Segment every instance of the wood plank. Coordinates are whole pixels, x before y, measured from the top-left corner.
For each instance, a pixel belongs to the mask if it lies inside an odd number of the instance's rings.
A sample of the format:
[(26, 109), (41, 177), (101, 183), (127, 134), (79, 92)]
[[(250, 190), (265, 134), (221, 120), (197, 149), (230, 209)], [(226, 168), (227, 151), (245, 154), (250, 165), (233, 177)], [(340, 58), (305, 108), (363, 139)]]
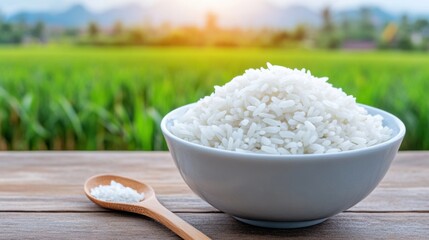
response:
[[(22, 192), (27, 185), (27, 192), (36, 189), (35, 193), (39, 192), (43, 186), (51, 186), (55, 190), (74, 191), (81, 190), (72, 186), (78, 186), (87, 178), (95, 174), (106, 172), (114, 172), (147, 181), (156, 186), (159, 193), (173, 194), (190, 192), (181, 178), (168, 152), (71, 152), (54, 152), (4, 153), (0, 154), (0, 190), (12, 192)], [(429, 152), (402, 152), (398, 154), (380, 187), (402, 187), (406, 188), (428, 186), (429, 180)], [(63, 186), (55, 188), (59, 185)]]
[(413, 239), (421, 239), (429, 233), (429, 166), (429, 152), (400, 152), (382, 183), (370, 196), (347, 212), (340, 214), (321, 224), (310, 228), (291, 230), (278, 230), (258, 228), (243, 224), (213, 208), (193, 194), (182, 180), (168, 153), (164, 152), (153, 153), (129, 152), (69, 152), (44, 152), (12, 153), (0, 153), (0, 239), (74, 239), (78, 238), (89, 239), (134, 239), (138, 238), (161, 239), (178, 239), (173, 233), (147, 218), (131, 214), (107, 211), (96, 206), (83, 195), (82, 185), (87, 177), (103, 172), (114, 172), (145, 181), (154, 186), (162, 203), (214, 239), (276, 239), (289, 237), (295, 239), (319, 239), (325, 237), (331, 239), (372, 239), (376, 238)]
[[(429, 213), (374, 213), (370, 214), (362, 213), (346, 213), (338, 215), (318, 225), (309, 228), (289, 230), (267, 229), (255, 227), (238, 222), (228, 215), (216, 213), (201, 213), (197, 214), (183, 213), (180, 216), (213, 239), (278, 239), (282, 238), (303, 239), (320, 239), (324, 237), (331, 239), (422, 239), (429, 232)], [(105, 213), (0, 213), (0, 238), (5, 239), (178, 239), (173, 233), (150, 219), (136, 215), (116, 212), (107, 212)]]
[[(0, 196), (0, 212), (31, 212), (35, 211), (64, 212), (99, 212), (106, 211), (88, 200), (83, 193), (80, 195), (58, 196), (53, 197), (51, 196)], [(198, 212), (202, 213), (207, 212), (220, 212), (195, 195), (162, 195), (158, 197), (161, 203), (173, 212)]]
[(410, 188), (429, 187), (429, 151), (413, 151), (411, 152), (399, 152), (393, 162), (388, 172), (379, 186), (385, 188)]
[[(88, 153), (73, 152), (69, 153), (0, 153), (0, 186), (1, 190), (14, 191), (23, 191), (9, 184), (15, 184), (30, 185), (37, 188), (43, 185), (61, 185), (66, 186), (64, 190), (69, 190), (68, 186), (80, 183), (93, 174), (108, 172), (126, 173), (126, 175), (148, 181), (154, 184), (158, 184), (160, 193), (178, 193), (189, 192), (182, 180), (169, 154), (165, 152), (149, 153), (120, 153), (116, 152), (108, 153)], [(395, 160), (380, 187), (421, 187), (421, 183), (429, 183), (429, 152), (415, 152), (409, 153), (405, 152), (401, 152)], [(164, 183), (175, 184), (167, 189), (162, 188)]]
[(152, 185), (156, 189), (157, 193), (175, 194), (192, 193), (181, 178), (170, 156), (166, 152), (152, 153), (117, 152), (89, 153), (83, 152), (57, 153), (53, 153), (0, 153), (0, 192), (5, 194), (20, 193), (28, 193), (32, 195), (36, 195), (81, 193), (81, 187), (85, 180), (93, 175), (103, 173), (114, 173), (121, 174), (144, 181)]
[(135, 152), (19, 152), (1, 152), (0, 157), (0, 211), (100, 211), (100, 209), (89, 202), (83, 194), (83, 183), (90, 176), (104, 172), (114, 172), (142, 180), (152, 185), (158, 193), (171, 194), (187, 194), (193, 196), (193, 194), (183, 181), (168, 153), (162, 152), (139, 153)]
[[(153, 185), (161, 200), (167, 207), (176, 212), (215, 212), (216, 210), (193, 194), (181, 178), (168, 153), (164, 152), (147, 153), (135, 152), (104, 152), (100, 153), (74, 152), (69, 153), (59, 152), (37, 153), (32, 152), (28, 153), (0, 153), (0, 211), (102, 211), (87, 200), (83, 194), (82, 187), (83, 183), (87, 177), (102, 172), (116, 172), (145, 181)], [(351, 211), (429, 211), (429, 152), (401, 152), (395, 160), (389, 172), (378, 188), (366, 199), (354, 207)]]
[(379, 187), (374, 190), (368, 197), (350, 209), (350, 211), (371, 211), (375, 212), (378, 211), (382, 212), (389, 211), (429, 211), (429, 187), (413, 188), (387, 188)]
[[(49, 211), (94, 212), (105, 211), (98, 207), (87, 199), (82, 192), (81, 194), (63, 195), (59, 195), (35, 196), (23, 194), (7, 195), (0, 193), (0, 212), (5, 211)], [(429, 211), (429, 188), (415, 188), (405, 189), (401, 188), (397, 189), (393, 188), (378, 188), (364, 200), (348, 211), (376, 212), (403, 211)], [(184, 195), (178, 194), (172, 195), (160, 195), (159, 199), (166, 207), (174, 212), (219, 212), (194, 194), (188, 194)]]

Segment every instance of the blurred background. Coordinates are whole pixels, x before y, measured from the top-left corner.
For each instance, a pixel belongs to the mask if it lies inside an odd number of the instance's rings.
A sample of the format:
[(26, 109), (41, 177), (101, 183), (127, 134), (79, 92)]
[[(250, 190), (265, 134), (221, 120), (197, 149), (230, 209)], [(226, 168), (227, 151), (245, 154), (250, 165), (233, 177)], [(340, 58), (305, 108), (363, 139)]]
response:
[(376, 0), (321, 1), (299, 0), (233, 0), (107, 0), (101, 1), (79, 0), (1, 0), (0, 5), (0, 150), (167, 150), (158, 124), (162, 117), (174, 108), (196, 101), (214, 90), (214, 85), (222, 85), (246, 69), (266, 66), (266, 62), (289, 67), (310, 69), (315, 76), (328, 76), (332, 84), (355, 96), (358, 102), (375, 106), (395, 114), (405, 122), (408, 130), (401, 150), (429, 150), (429, 1)]

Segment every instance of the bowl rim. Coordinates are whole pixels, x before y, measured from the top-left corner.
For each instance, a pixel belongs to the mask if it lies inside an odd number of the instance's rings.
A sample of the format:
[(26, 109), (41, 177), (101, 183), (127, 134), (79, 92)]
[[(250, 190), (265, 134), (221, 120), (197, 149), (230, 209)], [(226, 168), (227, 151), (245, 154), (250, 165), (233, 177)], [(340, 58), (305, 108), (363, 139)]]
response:
[(162, 118), (160, 126), (164, 135), (189, 147), (196, 148), (200, 150), (214, 154), (228, 155), (238, 157), (245, 157), (251, 159), (260, 159), (264, 157), (265, 161), (270, 160), (276, 161), (290, 159), (307, 159), (312, 160), (330, 157), (343, 157), (352, 154), (356, 154), (380, 150), (402, 139), (405, 135), (406, 129), (404, 123), (396, 116), (388, 112), (378, 108), (358, 103), (358, 105), (372, 111), (376, 114), (382, 114), (385, 120), (385, 116), (391, 119), (394, 124), (398, 127), (399, 131), (388, 140), (369, 147), (332, 153), (306, 154), (282, 154), (254, 153), (240, 152), (221, 149), (210, 147), (187, 141), (173, 134), (167, 127), (167, 121), (174, 118), (171, 117), (178, 112), (188, 108), (197, 103), (191, 103), (174, 109), (168, 113)]

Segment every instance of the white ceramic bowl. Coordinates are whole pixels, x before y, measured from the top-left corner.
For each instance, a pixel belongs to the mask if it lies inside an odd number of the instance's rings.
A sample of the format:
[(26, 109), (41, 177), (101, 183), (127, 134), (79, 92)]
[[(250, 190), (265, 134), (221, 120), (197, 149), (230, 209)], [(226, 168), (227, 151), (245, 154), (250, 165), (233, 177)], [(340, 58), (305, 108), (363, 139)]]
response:
[(184, 113), (191, 105), (186, 105), (170, 112), (162, 120), (161, 127), (170, 151), (175, 163), (187, 185), (200, 197), (216, 208), (244, 222), (262, 227), (289, 228), (305, 227), (319, 223), (334, 215), (352, 207), (367, 196), (378, 184), (386, 173), (399, 148), (405, 133), (405, 126), (398, 118), (384, 111), (371, 107), (363, 105), (370, 114), (378, 114), (384, 117), (383, 125), (393, 129), (393, 135), (391, 139), (380, 144), (362, 149), (326, 154), (277, 155), (241, 153), (212, 148), (188, 142), (172, 134), (169, 130), (172, 125), (172, 120)]

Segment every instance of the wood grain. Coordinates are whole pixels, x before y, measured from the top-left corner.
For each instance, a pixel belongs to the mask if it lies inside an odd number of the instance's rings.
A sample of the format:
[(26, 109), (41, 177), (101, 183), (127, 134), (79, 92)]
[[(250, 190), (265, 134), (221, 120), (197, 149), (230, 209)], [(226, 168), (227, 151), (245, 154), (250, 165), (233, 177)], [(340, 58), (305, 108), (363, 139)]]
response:
[[(320, 239), (324, 238), (333, 239), (425, 239), (429, 230), (429, 214), (425, 213), (358, 213), (342, 213), (330, 219), (319, 225), (302, 229), (289, 230), (267, 229), (250, 226), (237, 221), (228, 215), (216, 213), (203, 213), (195, 214), (182, 212), (179, 216), (199, 229), (213, 239), (280, 239), (284, 238), (299, 239)], [(0, 235), (2, 239), (178, 239), (172, 232), (149, 218), (118, 212), (104, 213), (0, 213)]]
[(386, 176), (377, 188), (364, 200), (346, 212), (338, 215), (317, 226), (298, 230), (274, 230), (252, 227), (238, 222), (207, 204), (190, 191), (181, 178), (169, 154), (165, 152), (0, 152), (0, 239), (120, 239), (177, 239), (174, 234), (153, 221), (136, 215), (107, 211), (90, 202), (83, 194), (83, 184), (88, 177), (102, 173), (114, 173), (138, 179), (153, 186), (160, 200), (165, 206), (214, 239), (273, 239), (286, 237), (312, 239), (328, 238), (333, 239), (423, 239), (429, 236), (429, 152), (401, 152), (394, 161)]
[[(107, 172), (112, 172), (128, 176), (151, 184), (157, 193), (161, 202), (174, 212), (212, 212), (216, 210), (193, 194), (183, 181), (168, 153), (162, 152), (149, 153), (119, 152), (88, 153), (84, 152), (58, 152), (0, 153), (0, 211), (102, 211), (87, 200), (83, 193), (82, 187), (85, 180), (92, 175)], [(355, 211), (422, 211), (429, 210), (429, 152), (401, 152), (394, 161), (388, 173), (377, 189), (368, 197), (350, 210)]]
[[(7, 196), (1, 196), (5, 194), (0, 193), (0, 212), (5, 211), (57, 211), (80, 212), (95, 212), (106, 211), (100, 208), (88, 201), (89, 200), (82, 194), (66, 195), (40, 196), (34, 196), (22, 194), (18, 194)], [(425, 188), (397, 189), (393, 188), (389, 189), (378, 188), (364, 200), (349, 210), (350, 211), (374, 212), (399, 211), (405, 212), (410, 211), (429, 211), (429, 189)], [(173, 212), (200, 212), (204, 213), (211, 212), (219, 212), (194, 194), (182, 195), (178, 194), (170, 195), (159, 195), (160, 202)]]

